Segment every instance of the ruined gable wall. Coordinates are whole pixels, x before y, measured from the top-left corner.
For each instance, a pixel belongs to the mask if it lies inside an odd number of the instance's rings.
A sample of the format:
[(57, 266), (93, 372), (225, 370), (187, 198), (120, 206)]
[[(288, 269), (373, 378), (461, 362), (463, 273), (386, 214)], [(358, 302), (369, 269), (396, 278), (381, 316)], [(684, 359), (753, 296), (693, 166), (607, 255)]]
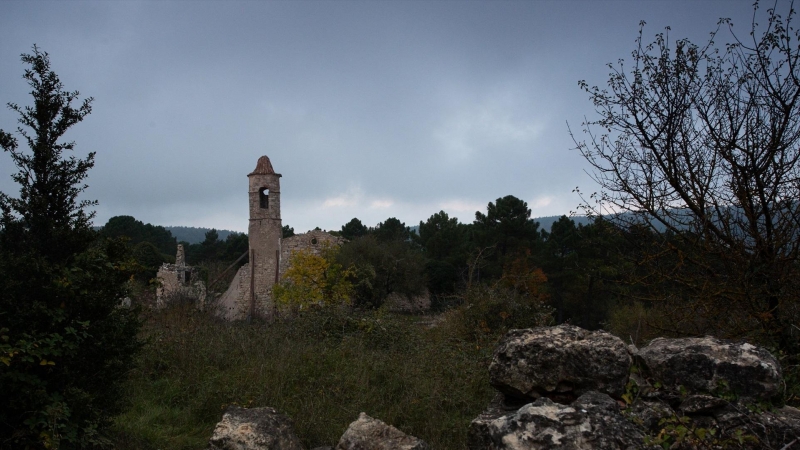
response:
[(317, 255), (321, 254), (323, 248), (326, 243), (330, 245), (342, 245), (345, 241), (343, 237), (336, 236), (324, 231), (314, 230), (307, 233), (299, 234), (283, 239), (281, 243), (280, 268), (280, 274), (285, 273), (289, 266), (291, 255), (295, 252), (302, 250), (309, 250)]

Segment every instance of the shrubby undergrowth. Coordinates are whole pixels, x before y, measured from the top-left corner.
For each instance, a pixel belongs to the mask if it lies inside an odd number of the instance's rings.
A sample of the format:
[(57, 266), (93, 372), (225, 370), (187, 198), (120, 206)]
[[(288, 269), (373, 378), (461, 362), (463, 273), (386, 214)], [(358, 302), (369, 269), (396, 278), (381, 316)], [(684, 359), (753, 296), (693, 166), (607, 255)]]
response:
[(361, 311), (333, 307), (309, 310), (271, 323), (222, 323), (184, 303), (149, 314), (143, 334), (147, 344), (126, 387), (130, 408), (116, 420), (116, 447), (123, 449), (186, 449), (203, 448), (226, 405), (271, 406), (293, 418), (297, 432), (307, 447), (334, 445), (347, 427), (363, 411), (427, 441), (435, 448), (464, 448), (468, 424), (492, 398), (487, 369), (496, 340), (510, 326), (536, 326), (550, 321), (546, 310), (535, 305), (522, 306), (523, 299), (510, 291), (481, 288), (467, 294), (461, 306), (439, 316), (411, 316), (388, 313), (384, 309)]

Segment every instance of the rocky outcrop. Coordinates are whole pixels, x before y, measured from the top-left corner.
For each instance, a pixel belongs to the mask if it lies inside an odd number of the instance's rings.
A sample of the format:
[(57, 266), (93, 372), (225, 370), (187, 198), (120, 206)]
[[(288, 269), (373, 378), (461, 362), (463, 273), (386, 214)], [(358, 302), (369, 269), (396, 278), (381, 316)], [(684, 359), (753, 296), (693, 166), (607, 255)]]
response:
[(227, 407), (220, 422), (216, 425), (209, 443), (208, 450), (304, 450), (299, 438), (294, 434), (292, 420), (272, 408), (267, 407), (248, 409), (235, 406)]
[(470, 450), (489, 449), (549, 449), (554, 448), (575, 450), (582, 449), (640, 449), (645, 447), (643, 432), (621, 414), (617, 402), (606, 394), (595, 392), (587, 392), (569, 405), (562, 405), (544, 397), (522, 407), (514, 413), (492, 417), (492, 412), (485, 413), (471, 423), (467, 445)]
[(543, 396), (558, 396), (565, 400), (573, 400), (581, 394), (591, 391), (602, 392), (618, 398), (624, 393), (632, 361), (626, 346), (620, 339), (604, 331), (591, 332), (571, 325), (519, 330), (512, 330), (503, 338), (495, 352), (489, 369), (490, 384), (508, 397), (533, 400)]
[(782, 376), (779, 362), (766, 350), (747, 343), (737, 343), (725, 341), (713, 337), (672, 339), (658, 338), (637, 352), (637, 356), (642, 362), (642, 366), (646, 371), (645, 375), (660, 382), (663, 389), (678, 393), (679, 387), (693, 394), (717, 394), (717, 396), (756, 400), (770, 400), (781, 393)]
[(422, 440), (404, 433), (396, 428), (381, 421), (373, 418), (362, 412), (357, 420), (351, 423), (339, 441), (334, 450), (428, 450), (428, 445)]
[(790, 407), (774, 408), (768, 403), (781, 395), (781, 366), (767, 350), (745, 343), (735, 343), (714, 338), (656, 339), (644, 348), (627, 347), (618, 339), (604, 332), (589, 332), (573, 326), (563, 325), (557, 327), (513, 330), (506, 335), (495, 352), (490, 368), (490, 382), (502, 393), (470, 426), (468, 445), (470, 449), (630, 449), (666, 445), (672, 448), (716, 448), (726, 442), (739, 442), (746, 448), (789, 448), (800, 443), (800, 411)]

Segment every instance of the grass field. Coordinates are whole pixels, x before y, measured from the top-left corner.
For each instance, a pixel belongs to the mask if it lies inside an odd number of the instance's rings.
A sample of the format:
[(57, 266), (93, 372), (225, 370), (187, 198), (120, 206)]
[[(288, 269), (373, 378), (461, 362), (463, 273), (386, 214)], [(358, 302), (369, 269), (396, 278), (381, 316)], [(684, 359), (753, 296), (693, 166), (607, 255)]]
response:
[[(116, 419), (114, 439), (119, 449), (203, 449), (227, 405), (271, 406), (293, 418), (296, 431), (307, 448), (335, 444), (347, 427), (362, 411), (423, 439), (436, 449), (464, 449), (468, 425), (485, 407), (495, 393), (488, 383), (487, 369), (495, 343), (511, 320), (507, 320), (514, 307), (506, 298), (495, 298), (477, 305), (465, 305), (438, 318), (438, 325), (430, 327), (430, 316), (405, 316), (379, 311), (357, 312), (326, 309), (271, 323), (233, 324), (219, 322), (185, 304), (148, 314), (142, 336), (148, 341), (127, 383), (128, 410)], [(548, 320), (546, 314), (527, 314), (527, 321)], [(488, 322), (480, 317), (489, 314)]]

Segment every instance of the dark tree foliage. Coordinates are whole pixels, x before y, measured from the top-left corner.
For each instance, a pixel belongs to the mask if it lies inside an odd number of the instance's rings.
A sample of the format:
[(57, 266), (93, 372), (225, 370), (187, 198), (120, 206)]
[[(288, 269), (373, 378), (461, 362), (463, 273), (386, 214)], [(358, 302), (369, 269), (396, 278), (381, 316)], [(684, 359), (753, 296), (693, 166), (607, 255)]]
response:
[(484, 276), (495, 279), (501, 276), (504, 264), (533, 248), (542, 239), (538, 229), (538, 223), (531, 219), (531, 210), (527, 207), (527, 203), (511, 195), (496, 199), (496, 203), (489, 202), (487, 206), (487, 213), (476, 212), (473, 227), (475, 244), (480, 248), (492, 249), (487, 254), (487, 263), (483, 270)]
[(743, 42), (730, 32), (732, 43), (720, 49), (714, 41), (729, 22), (723, 19), (708, 43), (698, 46), (684, 39), (671, 42), (668, 34), (657, 34), (654, 43), (645, 44), (641, 28), (630, 66), (614, 64), (607, 88), (590, 87), (583, 81), (579, 84), (589, 93), (600, 118), (586, 124), (587, 141), (576, 141), (577, 148), (594, 167), (594, 177), (602, 189), (586, 207), (593, 213), (625, 213), (607, 217), (627, 229), (649, 229), (652, 239), (644, 239), (644, 233), (630, 233), (637, 245), (635, 283), (651, 288), (641, 298), (662, 303), (662, 331), (680, 334), (713, 334), (772, 343), (785, 349), (796, 345), (800, 310), (798, 299), (800, 272), (800, 100), (800, 32), (793, 26), (794, 12), (790, 7), (785, 17), (770, 8), (761, 27), (754, 21), (750, 37)]
[(157, 226), (150, 224), (145, 224), (131, 216), (116, 216), (109, 219), (101, 230), (101, 234), (105, 236), (114, 238), (119, 237), (127, 237), (134, 246), (142, 242), (148, 242), (154, 245), (162, 254), (175, 256), (177, 246), (177, 242), (170, 232), (162, 226)]
[(400, 240), (380, 241), (373, 235), (366, 235), (344, 244), (337, 255), (338, 262), (344, 267), (354, 268), (355, 273), (353, 282), (355, 290), (354, 305), (375, 308), (382, 306), (388, 295), (395, 292), (408, 295), (417, 295), (423, 292), (426, 284), (424, 275), (425, 259), (421, 252), (408, 242)]
[(174, 262), (174, 257), (171, 258), (160, 252), (158, 248), (152, 243), (148, 241), (142, 241), (132, 247), (133, 256), (140, 267), (137, 268), (136, 278), (140, 281), (147, 283), (156, 277), (158, 269), (163, 263)]
[(621, 245), (618, 230), (601, 218), (588, 225), (576, 225), (572, 219), (564, 216), (552, 224), (550, 232), (543, 232), (544, 241), (536, 257), (537, 262), (547, 275), (551, 305), (555, 308), (555, 318), (558, 323), (568, 322), (587, 329), (600, 329), (608, 320), (608, 315), (619, 295), (618, 288), (618, 267), (623, 263), (617, 255)]
[[(243, 254), (248, 251), (248, 234), (231, 232), (224, 241), (219, 239), (219, 232), (215, 229), (206, 231), (204, 240), (200, 243), (196, 244), (190, 244), (187, 242), (180, 242), (184, 247), (187, 265), (206, 265), (214, 263), (230, 264), (237, 260)], [(247, 262), (247, 257), (242, 261)]]
[(282, 228), (282, 238), (286, 238), (291, 237), (295, 235), (295, 232), (293, 228), (288, 225), (284, 225)]
[(125, 294), (132, 264), (125, 243), (100, 237), (91, 227), (92, 214), (85, 210), (95, 202), (79, 200), (87, 173), (94, 163), (94, 152), (83, 159), (63, 155), (74, 148), (74, 143), (61, 141), (67, 130), (91, 112), (91, 97), (73, 107), (79, 93), (65, 91), (58, 77), (51, 69), (48, 55), (34, 46), (32, 54), (22, 54), (22, 62), (30, 66), (23, 75), (32, 89), (33, 106), (8, 105), (20, 115), (17, 133), (28, 147), (27, 151), (20, 149), (14, 135), (0, 130), (0, 145), (11, 157), (19, 171), (12, 177), (20, 186), (19, 198), (0, 193), (0, 387), (0, 448), (90, 448), (103, 445), (102, 432), (121, 405), (120, 382), (131, 366), (133, 356), (139, 345), (137, 334), (139, 323), (134, 311), (118, 307)]
[[(249, 242), (248, 235), (244, 233), (230, 233), (224, 243), (224, 249), (221, 254), (221, 259), (226, 262), (236, 260), (245, 253), (248, 252), (249, 246)], [(246, 263), (248, 260), (246, 257), (243, 261)]]
[(199, 261), (210, 261), (218, 259), (224, 245), (224, 242), (219, 240), (219, 236), (216, 230), (213, 228), (206, 232), (204, 241), (200, 243), (199, 248), (200, 249), (198, 257)]
[(132, 247), (133, 255), (139, 266), (136, 271), (136, 279), (145, 283), (155, 278), (159, 268), (163, 263), (174, 262), (177, 246), (176, 240), (168, 230), (163, 227), (144, 223), (131, 216), (116, 216), (109, 219), (107, 223), (100, 230), (100, 235), (112, 238), (126, 238)]
[(399, 241), (404, 242), (410, 240), (411, 236), (410, 228), (398, 219), (393, 217), (381, 222), (372, 230), (372, 234), (381, 242)]
[(348, 240), (352, 240), (365, 235), (369, 233), (369, 230), (367, 226), (363, 225), (361, 221), (356, 218), (354, 218), (346, 224), (342, 226), (341, 231), (341, 236)]
[(416, 239), (428, 259), (425, 269), (429, 290), (434, 297), (454, 293), (461, 280), (461, 275), (465, 272), (469, 248), (466, 238), (468, 225), (459, 224), (457, 218), (450, 218), (445, 211), (440, 211), (419, 224), (419, 234)]

